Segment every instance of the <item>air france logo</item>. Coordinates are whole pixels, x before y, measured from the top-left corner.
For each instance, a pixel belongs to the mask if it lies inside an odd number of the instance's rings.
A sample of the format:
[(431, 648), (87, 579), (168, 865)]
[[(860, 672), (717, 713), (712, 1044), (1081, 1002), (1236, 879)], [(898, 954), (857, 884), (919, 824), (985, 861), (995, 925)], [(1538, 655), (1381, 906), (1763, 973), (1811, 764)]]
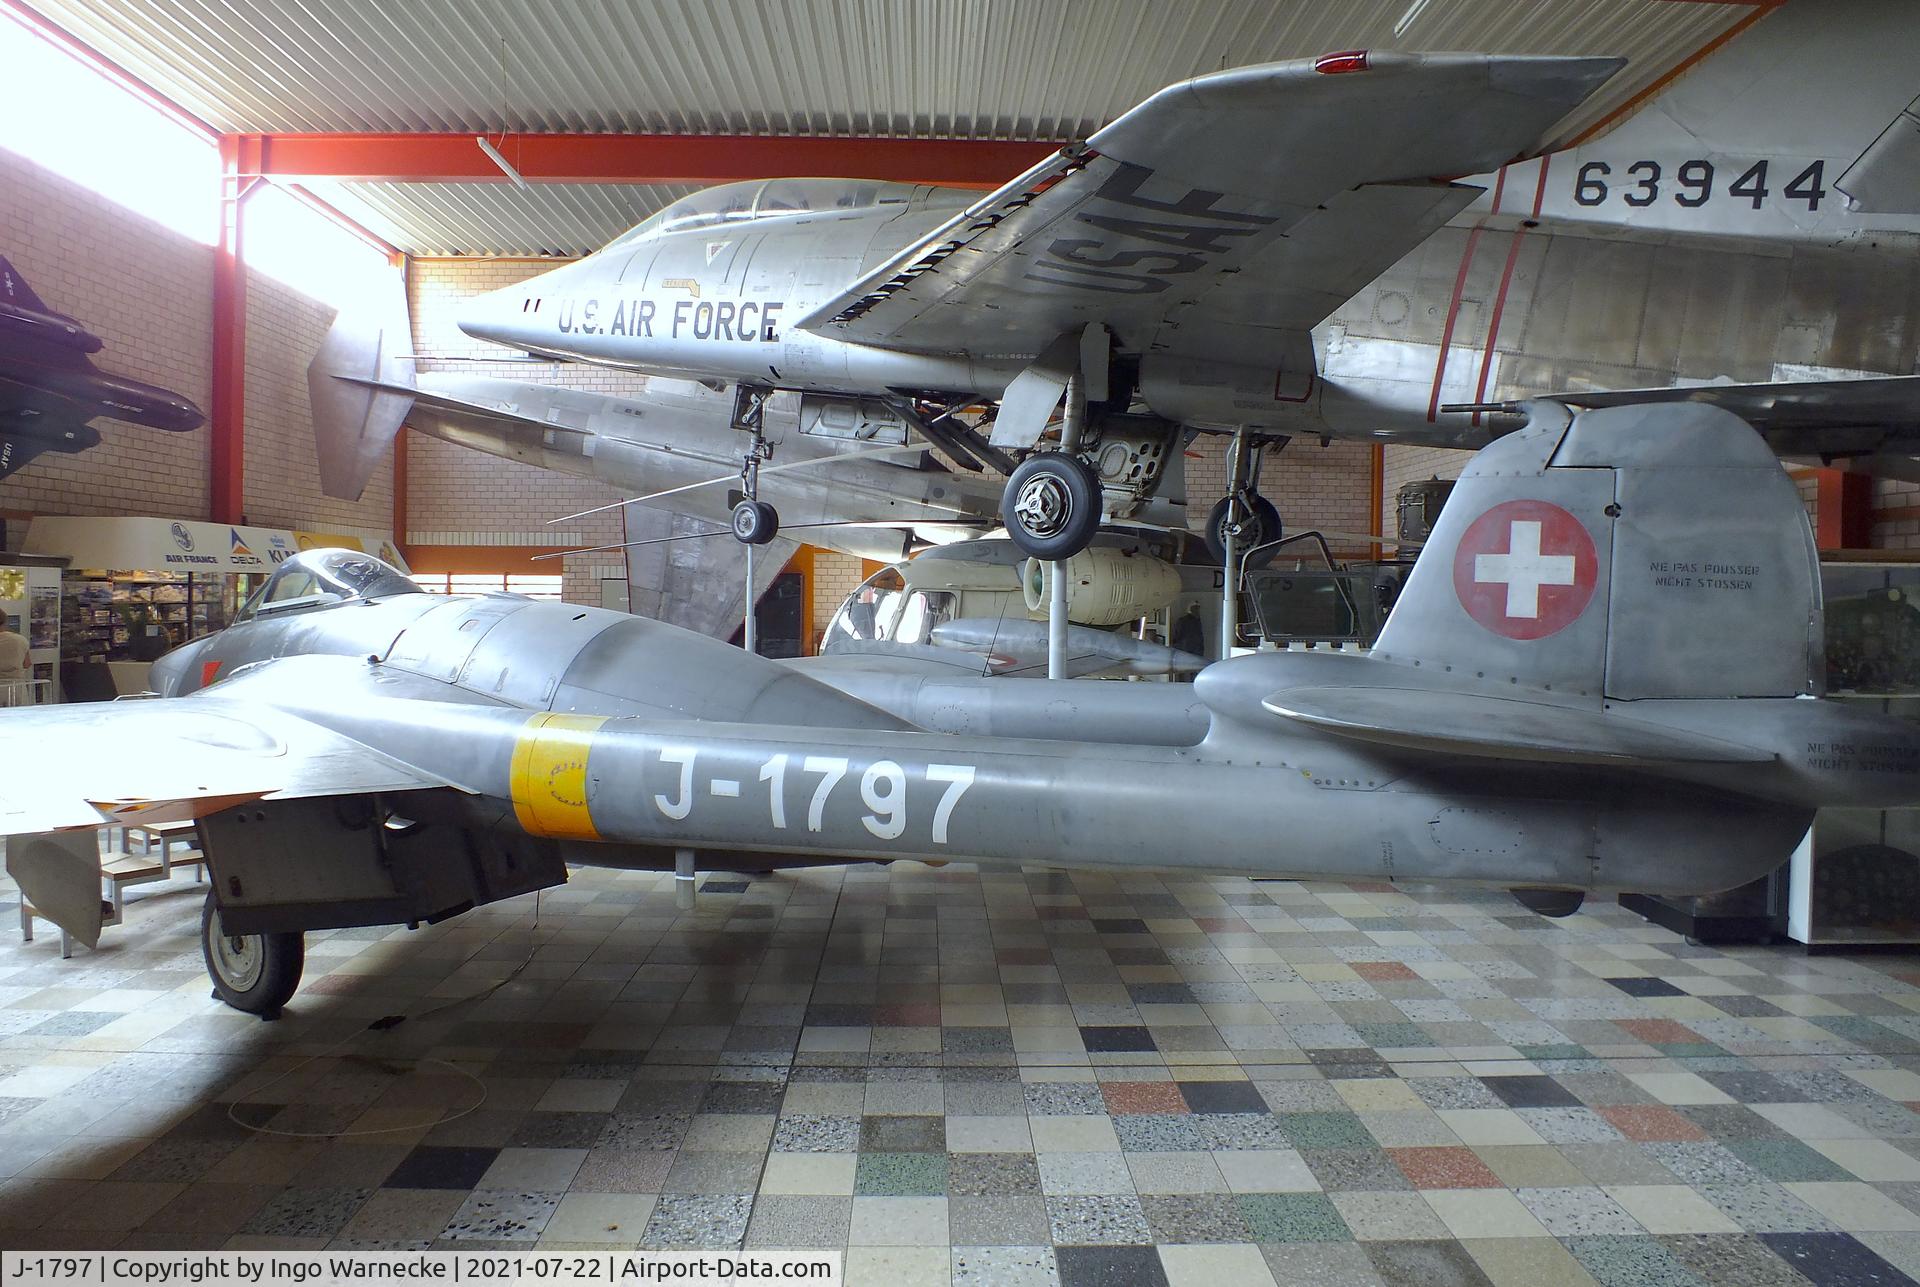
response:
[(190, 531), (181, 522), (173, 522), (170, 528), (170, 534), (180, 549), (184, 552), (191, 553), (194, 549), (194, 540)]
[(1519, 500), (1495, 505), (1472, 523), (1462, 537), (1454, 555), (1453, 576), (1457, 597), (1471, 618), (1493, 633), (1517, 640), (1536, 640), (1555, 634), (1577, 620), (1591, 600), (1597, 583), (1598, 560), (1593, 541), (1584, 526), (1570, 512), (1545, 501)]

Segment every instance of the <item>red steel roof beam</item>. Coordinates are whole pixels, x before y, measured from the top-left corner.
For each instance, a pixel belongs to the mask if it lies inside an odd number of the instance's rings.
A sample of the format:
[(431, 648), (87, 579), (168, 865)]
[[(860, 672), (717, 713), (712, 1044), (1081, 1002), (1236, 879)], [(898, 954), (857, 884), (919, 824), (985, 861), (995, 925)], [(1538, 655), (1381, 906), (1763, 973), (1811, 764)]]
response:
[[(488, 138), (527, 181), (707, 185), (746, 179), (793, 177), (843, 177), (993, 189), (1055, 152), (1057, 145), (980, 140), (607, 134), (513, 134)], [(319, 178), (350, 181), (510, 183), (509, 177), (478, 147), (473, 134), (324, 133), (263, 135), (261, 174), (276, 180)]]

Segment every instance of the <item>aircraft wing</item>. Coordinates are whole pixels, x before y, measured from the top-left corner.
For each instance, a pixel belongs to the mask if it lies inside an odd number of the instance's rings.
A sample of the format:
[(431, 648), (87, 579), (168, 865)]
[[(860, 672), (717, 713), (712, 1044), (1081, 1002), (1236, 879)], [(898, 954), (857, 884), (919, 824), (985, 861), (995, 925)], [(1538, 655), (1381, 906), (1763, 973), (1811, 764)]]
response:
[(797, 322), (801, 328), (836, 339), (919, 352), (1004, 356), (1039, 354), (1060, 337), (1103, 323), (1126, 351), (1142, 352), (1256, 261), (1269, 301), (1255, 324), (1305, 331), (1479, 193), (1434, 177), (1484, 173), (1537, 146), (1550, 128), (1620, 67), (1620, 59), (1386, 53), (1337, 55), (1225, 71), (1170, 87), (976, 203)]
[(252, 800), (419, 789), (451, 785), (391, 759), (354, 740), (262, 703), (212, 694), (168, 702), (138, 700), (0, 710), (0, 829), (0, 835), (96, 827), (122, 822), (164, 822), (194, 818)]

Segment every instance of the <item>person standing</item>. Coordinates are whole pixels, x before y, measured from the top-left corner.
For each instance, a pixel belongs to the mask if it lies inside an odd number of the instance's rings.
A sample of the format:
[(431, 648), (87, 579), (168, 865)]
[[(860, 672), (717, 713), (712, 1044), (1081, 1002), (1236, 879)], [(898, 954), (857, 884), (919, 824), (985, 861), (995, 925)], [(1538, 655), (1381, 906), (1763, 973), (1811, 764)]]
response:
[(30, 695), (25, 681), (30, 677), (30, 647), (27, 639), (9, 628), (4, 617), (0, 617), (0, 707), (30, 704)]

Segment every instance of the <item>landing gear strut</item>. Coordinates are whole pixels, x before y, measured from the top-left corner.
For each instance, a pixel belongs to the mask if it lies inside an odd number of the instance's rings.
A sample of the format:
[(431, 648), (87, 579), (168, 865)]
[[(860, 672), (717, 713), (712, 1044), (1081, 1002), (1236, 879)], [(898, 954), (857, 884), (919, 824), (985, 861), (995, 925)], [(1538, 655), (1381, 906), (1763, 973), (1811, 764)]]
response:
[(757, 498), (758, 477), (762, 462), (772, 459), (773, 449), (764, 436), (764, 415), (771, 390), (736, 384), (734, 406), (731, 419), (732, 427), (752, 435), (740, 470), (743, 498), (733, 509), (730, 518), (731, 533), (746, 549), (746, 578), (742, 643), (747, 652), (757, 652), (755, 612), (755, 549), (772, 541), (779, 531), (779, 520), (775, 507)]
[(304, 967), (304, 936), (296, 932), (238, 935), (224, 933), (215, 895), (210, 890), (203, 907), (201, 930), (203, 957), (214, 988), (213, 996), (232, 1007), (268, 1020), (276, 1019), (299, 985)]

